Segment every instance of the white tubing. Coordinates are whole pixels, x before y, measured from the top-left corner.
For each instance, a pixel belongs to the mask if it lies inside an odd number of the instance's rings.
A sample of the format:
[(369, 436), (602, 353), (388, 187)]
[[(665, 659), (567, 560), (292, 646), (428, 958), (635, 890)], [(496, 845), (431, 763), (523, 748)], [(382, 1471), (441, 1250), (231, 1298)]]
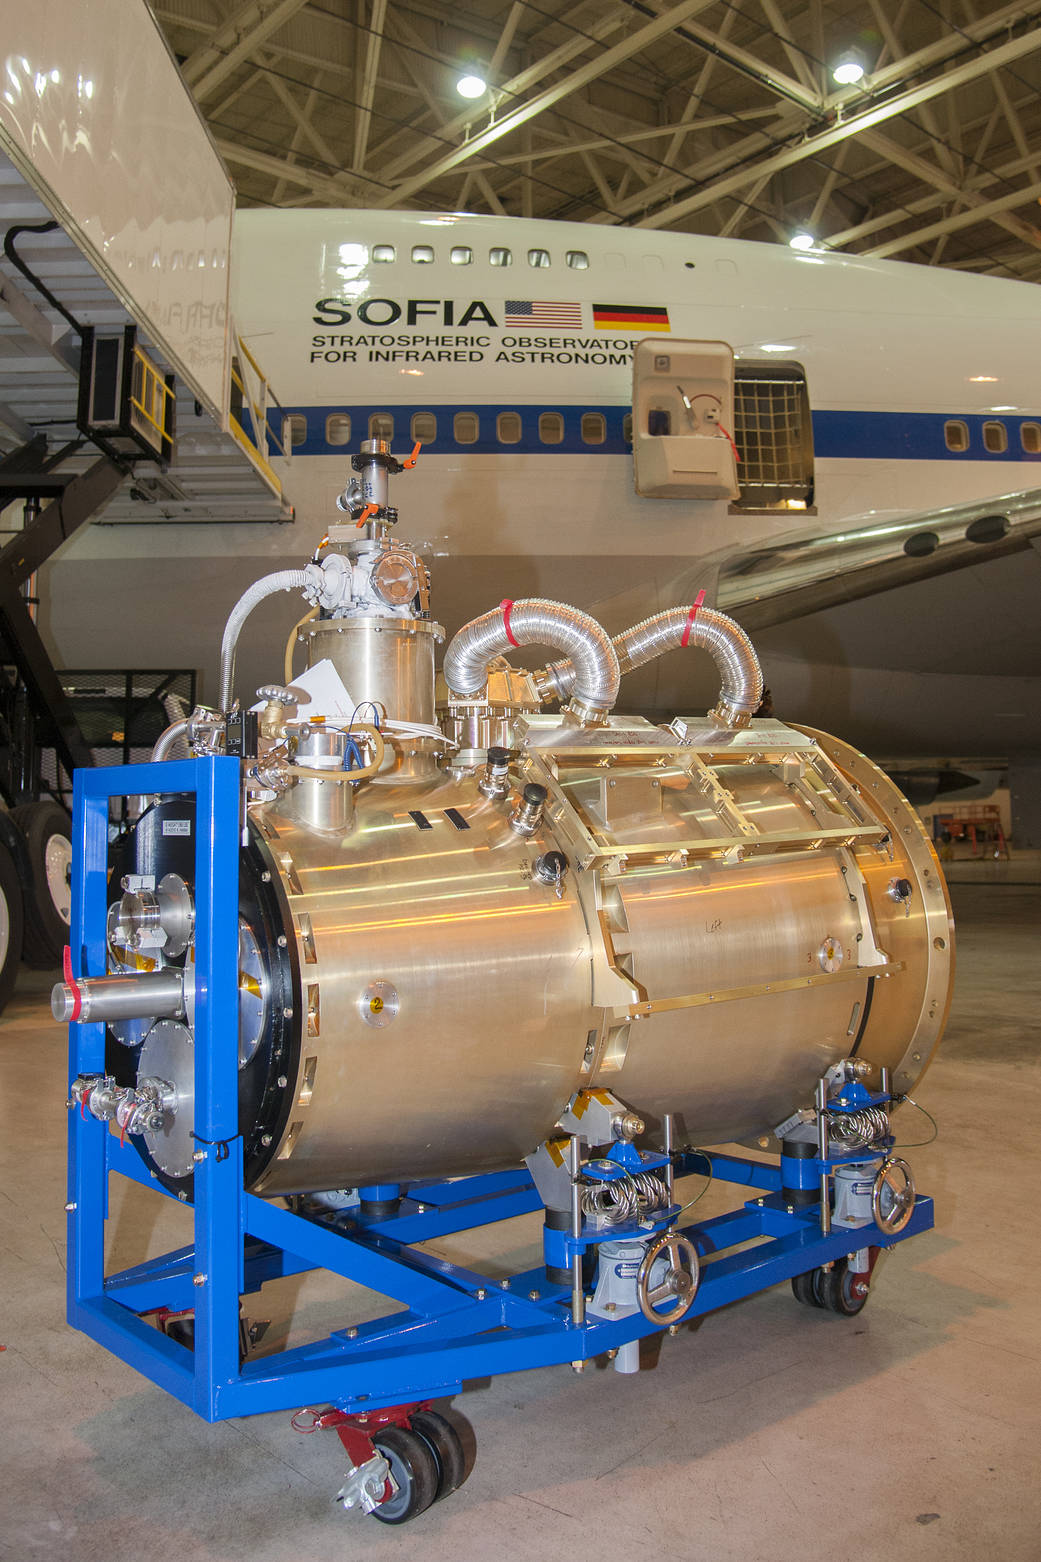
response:
[(278, 571), (255, 582), (243, 593), (230, 614), (225, 627), (221, 648), (219, 709), (226, 712), (231, 704), (236, 646), (243, 624), (256, 605), (275, 592), (306, 588), (311, 582), (311, 576), (304, 569)]
[(571, 692), (579, 714), (610, 712), (617, 697), (620, 676), (618, 656), (607, 632), (596, 620), (567, 604), (535, 598), (506, 603), (465, 625), (451, 641), (444, 659), (443, 672), (451, 692), (465, 697), (478, 694), (486, 685), (490, 659), (513, 648), (531, 644), (550, 645), (565, 652), (574, 673)]

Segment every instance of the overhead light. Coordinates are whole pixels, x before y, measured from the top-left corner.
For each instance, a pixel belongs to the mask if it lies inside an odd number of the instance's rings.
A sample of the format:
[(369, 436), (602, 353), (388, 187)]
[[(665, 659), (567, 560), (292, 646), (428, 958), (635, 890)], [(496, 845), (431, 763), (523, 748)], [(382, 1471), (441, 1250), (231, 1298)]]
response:
[(456, 83), (456, 92), (465, 99), (475, 99), (481, 96), (487, 89), (487, 82), (480, 76), (472, 73), (468, 73), (461, 76)]
[(865, 68), (860, 58), (854, 52), (845, 52), (838, 60), (832, 70), (833, 79), (840, 85), (854, 85), (861, 81), (865, 74)]
[(803, 231), (798, 231), (789, 239), (789, 246), (795, 250), (800, 251), (808, 251), (814, 248), (816, 243), (815, 237), (810, 233)]

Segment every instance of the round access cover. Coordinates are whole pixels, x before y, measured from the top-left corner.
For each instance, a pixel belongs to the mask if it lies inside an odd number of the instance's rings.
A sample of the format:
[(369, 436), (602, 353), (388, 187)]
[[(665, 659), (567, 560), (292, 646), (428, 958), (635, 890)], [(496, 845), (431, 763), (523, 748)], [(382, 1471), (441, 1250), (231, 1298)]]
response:
[(163, 1128), (145, 1131), (144, 1138), (146, 1147), (157, 1167), (170, 1178), (184, 1178), (192, 1172), (195, 1143), (191, 1136), (194, 1125), (194, 1047), (192, 1035), (186, 1026), (177, 1021), (164, 1019), (153, 1025), (142, 1046), (138, 1066), (138, 1079), (157, 1078), (169, 1084), (176, 1094), (173, 1109), (166, 1114)]

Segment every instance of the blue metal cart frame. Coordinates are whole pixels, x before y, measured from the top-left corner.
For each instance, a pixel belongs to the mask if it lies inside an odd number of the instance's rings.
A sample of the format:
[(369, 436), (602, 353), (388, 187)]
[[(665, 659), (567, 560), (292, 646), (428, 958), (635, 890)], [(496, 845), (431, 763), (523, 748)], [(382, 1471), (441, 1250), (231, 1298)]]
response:
[[(549, 1282), (542, 1264), (501, 1282), (435, 1258), (413, 1245), (543, 1208), (525, 1168), (406, 1188), (398, 1214), (343, 1231), (246, 1193), (238, 1118), (238, 866), (241, 823), (240, 761), (217, 757), (76, 773), (74, 789), (72, 971), (75, 978), (105, 975), (109, 799), (116, 796), (178, 792), (196, 797), (196, 947), (194, 1244), (111, 1276), (103, 1272), (109, 1174), (117, 1173), (168, 1197), (134, 1150), (87, 1113), (69, 1113), (68, 1321), (210, 1421), (326, 1401), (351, 1414), (454, 1393), (466, 1379), (595, 1357), (662, 1329), (638, 1312), (623, 1319), (572, 1321), (569, 1288)], [(792, 1207), (777, 1163), (693, 1151), (674, 1158), (676, 1175), (701, 1171), (756, 1192), (743, 1207), (678, 1229), (695, 1244), (704, 1262), (699, 1290), (684, 1322), (866, 1247), (886, 1248), (932, 1226), (932, 1200), (920, 1196), (906, 1227), (890, 1235), (873, 1226), (822, 1233), (817, 1204)], [(320, 1267), (397, 1300), (404, 1310), (312, 1344), (240, 1361), (240, 1299), (270, 1280)], [(70, 1076), (104, 1072), (105, 1027), (102, 1023), (70, 1026)], [(162, 1308), (195, 1311), (194, 1350), (165, 1335), (143, 1316)], [(554, 1233), (563, 1262), (606, 1238), (625, 1238), (625, 1229), (571, 1236)], [(834, 1163), (795, 1162), (808, 1188)], [(751, 1250), (727, 1251), (756, 1238), (763, 1240)]]

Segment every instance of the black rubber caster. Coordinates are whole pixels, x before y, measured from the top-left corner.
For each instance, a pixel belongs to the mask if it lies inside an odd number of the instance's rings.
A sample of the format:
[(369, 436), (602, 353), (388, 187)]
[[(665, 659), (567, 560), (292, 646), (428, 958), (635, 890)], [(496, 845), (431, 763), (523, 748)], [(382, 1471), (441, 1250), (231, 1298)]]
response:
[(805, 1305), (816, 1307), (823, 1307), (824, 1303), (818, 1294), (817, 1280), (821, 1273), (820, 1268), (792, 1277), (791, 1285), (794, 1296), (797, 1300)]
[(820, 1298), (819, 1306), (841, 1316), (855, 1316), (863, 1309), (869, 1294), (868, 1277), (851, 1271), (848, 1266), (848, 1258), (837, 1259), (830, 1270), (816, 1272), (821, 1276), (816, 1288)]
[(373, 1436), (372, 1443), (388, 1461), (395, 1491), (372, 1511), (372, 1517), (386, 1524), (402, 1524), (424, 1512), (437, 1499), (440, 1476), (439, 1465), (432, 1446), (419, 1432), (396, 1426), (387, 1426)]
[(435, 1501), (439, 1501), (456, 1490), (463, 1484), (470, 1472), (463, 1443), (454, 1426), (442, 1415), (433, 1411), (418, 1411), (410, 1417), (410, 1426), (432, 1449), (438, 1468), (438, 1485)]

